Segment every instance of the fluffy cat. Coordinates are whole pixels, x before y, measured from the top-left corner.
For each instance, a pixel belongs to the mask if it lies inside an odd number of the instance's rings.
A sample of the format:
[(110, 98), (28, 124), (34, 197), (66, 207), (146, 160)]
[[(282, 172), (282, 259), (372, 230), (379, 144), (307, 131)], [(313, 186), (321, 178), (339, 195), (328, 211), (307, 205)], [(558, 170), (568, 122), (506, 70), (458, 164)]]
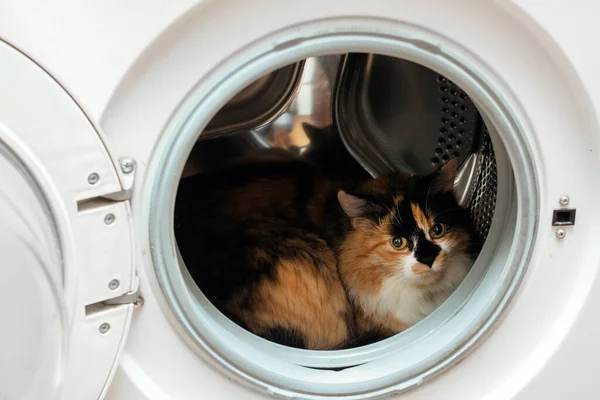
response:
[(451, 160), (438, 172), (426, 177), (415, 177), (399, 176), (369, 181), (353, 193), (342, 191), (338, 193), (339, 202), (350, 219), (351, 228), (347, 230), (337, 249), (339, 271), (355, 311), (357, 330), (364, 335), (370, 334), (376, 337), (385, 337), (398, 333), (420, 321), (446, 300), (467, 274), (479, 252), (480, 248), (475, 229), (467, 212), (457, 204), (452, 192), (457, 166), (456, 160)]
[(178, 246), (188, 269), (202, 291), (224, 314), (251, 332), (280, 344), (307, 349), (336, 349), (353, 346), (397, 333), (422, 319), (446, 298), (465, 276), (477, 252), (473, 228), (465, 211), (456, 204), (451, 193), (457, 163), (451, 162), (439, 173), (424, 178), (395, 174), (381, 178), (342, 182), (328, 179), (313, 164), (297, 158), (275, 153), (271, 156), (236, 164), (222, 170), (183, 179), (177, 196), (175, 230)]

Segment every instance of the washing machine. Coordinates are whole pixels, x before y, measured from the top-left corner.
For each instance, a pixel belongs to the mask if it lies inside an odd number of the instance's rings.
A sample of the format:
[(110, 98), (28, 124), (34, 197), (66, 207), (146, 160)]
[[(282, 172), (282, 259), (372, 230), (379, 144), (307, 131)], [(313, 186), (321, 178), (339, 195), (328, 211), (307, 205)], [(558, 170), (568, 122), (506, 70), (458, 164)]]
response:
[[(596, 50), (598, 4), (588, 0), (560, 1), (376, 0), (371, 1), (175, 0), (170, 2), (1, 0), (0, 5), (0, 271), (0, 399), (124, 400), (296, 398), (513, 399), (597, 398), (596, 361), (599, 356), (597, 310), (600, 305), (599, 238), (600, 156), (600, 56)], [(484, 245), (476, 263), (452, 296), (422, 322), (395, 336), (366, 346), (334, 351), (303, 350), (274, 344), (246, 331), (217, 310), (195, 284), (178, 249), (177, 222), (186, 212), (175, 208), (180, 181), (254, 149), (276, 148), (304, 157), (324, 156), (318, 144), (326, 142), (324, 166), (333, 166), (331, 174), (344, 174), (355, 168), (374, 177), (394, 168), (421, 174), (435, 170), (451, 158), (458, 158), (461, 166), (455, 185), (456, 198), (470, 213)], [(339, 132), (325, 140), (310, 133), (308, 127), (336, 126)], [(332, 147), (345, 155), (332, 159)]]

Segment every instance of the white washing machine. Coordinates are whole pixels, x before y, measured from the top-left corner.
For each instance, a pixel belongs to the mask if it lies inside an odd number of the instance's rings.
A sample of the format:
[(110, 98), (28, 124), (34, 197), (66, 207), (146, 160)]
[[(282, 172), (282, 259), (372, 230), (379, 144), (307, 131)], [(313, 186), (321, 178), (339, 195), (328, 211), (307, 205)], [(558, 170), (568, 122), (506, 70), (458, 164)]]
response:
[[(600, 57), (596, 49), (598, 4), (589, 0), (560, 1), (374, 0), (370, 1), (180, 0), (158, 3), (135, 0), (95, 2), (23, 0), (0, 1), (0, 256), (0, 316), (0, 399), (84, 399), (133, 400), (166, 399), (341, 398), (530, 399), (597, 398), (596, 361), (599, 356), (597, 308), (600, 304), (599, 239), (600, 103)], [(452, 297), (420, 324), (395, 337), (365, 347), (331, 352), (289, 349), (251, 335), (220, 314), (193, 284), (177, 251), (173, 230), (175, 193), (188, 156), (211, 119), (237, 93), (265, 74), (310, 57), (352, 53), (377, 54), (415, 62), (451, 80), (467, 93), (488, 128), (497, 167), (494, 214), (485, 245), (474, 269)]]

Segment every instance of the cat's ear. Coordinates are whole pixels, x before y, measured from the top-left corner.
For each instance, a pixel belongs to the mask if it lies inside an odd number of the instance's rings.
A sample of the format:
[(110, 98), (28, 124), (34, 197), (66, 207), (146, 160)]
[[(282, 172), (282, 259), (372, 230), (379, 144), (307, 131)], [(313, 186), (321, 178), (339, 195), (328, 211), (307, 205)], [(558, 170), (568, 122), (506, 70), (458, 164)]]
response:
[(353, 195), (348, 194), (342, 190), (339, 190), (337, 195), (339, 203), (346, 214), (351, 218), (363, 217), (367, 213), (366, 209), (368, 205), (367, 200), (362, 199)]
[(453, 190), (458, 167), (458, 163), (456, 159), (452, 159), (446, 163), (439, 171), (435, 173), (432, 184), (435, 189), (440, 192), (452, 192)]
[(312, 147), (321, 144), (326, 145), (331, 139), (331, 133), (332, 127), (331, 125), (321, 128), (315, 126), (309, 123), (305, 122), (301, 124), (304, 131), (311, 143)]
[(376, 213), (380, 212), (381, 208), (377, 205), (365, 199), (349, 194), (342, 190), (338, 191), (338, 200), (342, 208), (346, 214), (352, 221), (353, 225), (360, 220), (368, 220), (368, 214), (375, 212)]
[(305, 133), (311, 142), (312, 142), (316, 139), (318, 139), (319, 134), (321, 130), (315, 126), (309, 123), (305, 122), (303, 124), (302, 122), (302, 127)]

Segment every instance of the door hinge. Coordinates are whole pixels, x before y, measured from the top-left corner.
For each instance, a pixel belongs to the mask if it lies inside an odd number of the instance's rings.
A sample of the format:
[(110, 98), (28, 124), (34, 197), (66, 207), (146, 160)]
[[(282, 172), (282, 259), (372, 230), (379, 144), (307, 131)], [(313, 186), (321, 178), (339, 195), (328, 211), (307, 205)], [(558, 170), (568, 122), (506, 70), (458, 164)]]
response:
[(115, 201), (123, 201), (130, 200), (133, 190), (136, 173), (137, 165), (136, 161), (130, 157), (123, 157), (119, 159), (119, 170), (118, 172), (122, 187), (122, 190), (119, 192), (108, 194), (101, 197), (103, 197)]
[(123, 305), (128, 304), (133, 304), (135, 308), (137, 308), (143, 305), (143, 299), (140, 294), (139, 286), (135, 291), (128, 292), (120, 296), (109, 299), (100, 303), (106, 306)]
[(128, 292), (122, 295), (106, 300), (96, 303), (85, 306), (85, 311), (86, 317), (106, 310), (110, 308), (126, 305), (133, 304), (134, 308), (138, 308), (143, 305), (144, 301), (140, 294), (138, 285), (135, 291)]

